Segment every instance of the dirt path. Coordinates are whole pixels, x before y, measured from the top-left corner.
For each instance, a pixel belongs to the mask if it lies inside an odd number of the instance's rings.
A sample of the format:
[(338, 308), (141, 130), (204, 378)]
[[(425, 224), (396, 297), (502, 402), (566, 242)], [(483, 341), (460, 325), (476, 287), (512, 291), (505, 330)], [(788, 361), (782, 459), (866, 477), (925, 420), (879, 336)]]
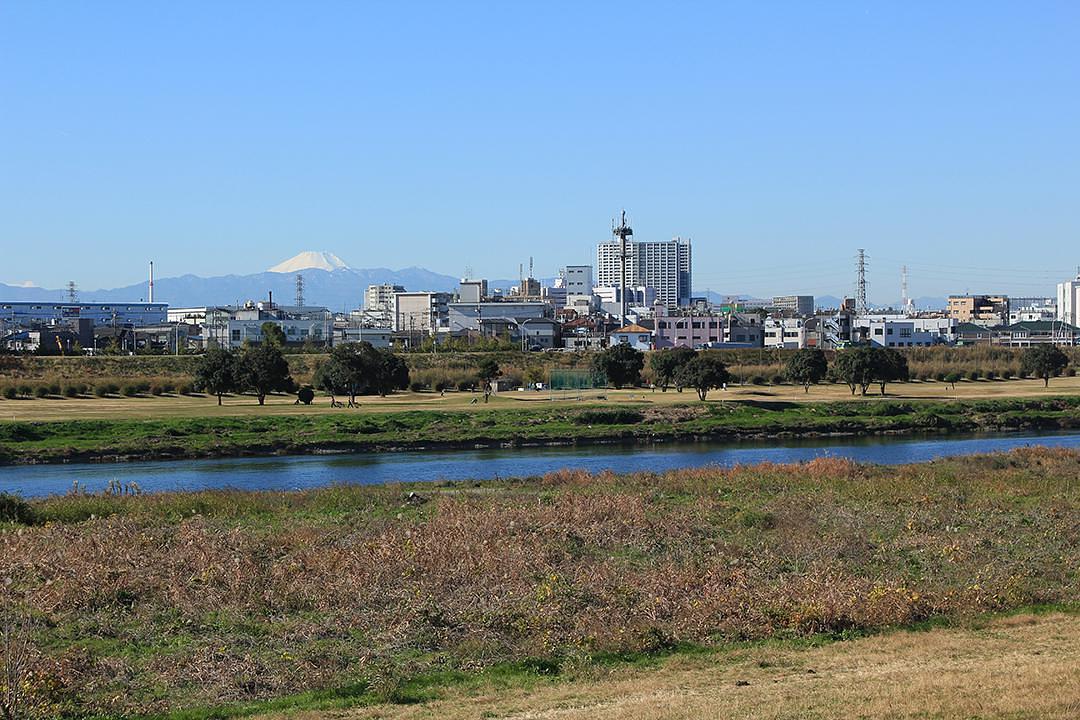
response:
[(561, 681), (532, 688), (498, 691), (492, 688), (468, 695), (450, 689), (442, 700), (413, 706), (382, 706), (345, 711), (303, 713), (293, 717), (314, 720), (332, 719), (502, 718), (520, 720), (675, 720), (705, 718), (837, 718), (1080, 718), (1080, 616), (1056, 614), (1042, 617), (1022, 616), (998, 620), (981, 629), (956, 629), (895, 633), (809, 649), (781, 649), (765, 647), (706, 657), (676, 657), (651, 670), (623, 668), (591, 680)]

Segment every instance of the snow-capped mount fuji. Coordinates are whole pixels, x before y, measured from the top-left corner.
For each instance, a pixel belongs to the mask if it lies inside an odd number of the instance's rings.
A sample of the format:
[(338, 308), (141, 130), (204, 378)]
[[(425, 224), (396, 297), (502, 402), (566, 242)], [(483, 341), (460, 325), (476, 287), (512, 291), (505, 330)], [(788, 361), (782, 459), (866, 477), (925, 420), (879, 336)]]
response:
[(326, 251), (305, 251), (270, 268), (267, 272), (284, 273), (294, 273), (306, 270), (320, 270), (331, 272), (350, 268), (347, 264), (334, 254)]

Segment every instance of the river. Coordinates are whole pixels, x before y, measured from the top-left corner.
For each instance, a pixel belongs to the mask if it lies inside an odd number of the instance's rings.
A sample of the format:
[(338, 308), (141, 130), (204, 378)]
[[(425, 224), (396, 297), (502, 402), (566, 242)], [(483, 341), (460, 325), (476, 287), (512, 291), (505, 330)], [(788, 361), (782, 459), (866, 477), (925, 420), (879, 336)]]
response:
[(76, 484), (90, 493), (104, 489), (113, 480), (123, 483), (136, 482), (143, 492), (183, 491), (219, 488), (254, 490), (292, 490), (342, 483), (372, 484), (533, 476), (568, 467), (594, 471), (658, 471), (710, 465), (728, 466), (763, 462), (794, 463), (828, 455), (881, 464), (917, 463), (948, 456), (1004, 451), (1032, 444), (1080, 449), (1080, 432), (1059, 433), (915, 437), (911, 436), (774, 441), (746, 441), (735, 443), (676, 443), (632, 446), (610, 445), (441, 451), (418, 451), (362, 454), (135, 462), (116, 464), (97, 463), (0, 467), (0, 491), (31, 497), (66, 493)]

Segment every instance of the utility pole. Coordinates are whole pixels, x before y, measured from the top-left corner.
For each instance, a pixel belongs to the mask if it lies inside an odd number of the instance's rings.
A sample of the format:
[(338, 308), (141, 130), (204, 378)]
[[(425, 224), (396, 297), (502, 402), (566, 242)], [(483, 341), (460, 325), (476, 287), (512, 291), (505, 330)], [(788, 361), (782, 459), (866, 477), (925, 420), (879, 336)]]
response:
[(613, 236), (619, 238), (620, 248), (620, 298), (621, 306), (620, 327), (624, 327), (627, 323), (627, 302), (626, 297), (627, 275), (627, 261), (628, 253), (627, 240), (634, 234), (627, 222), (625, 209), (623, 210), (617, 227), (613, 221), (612, 228)]

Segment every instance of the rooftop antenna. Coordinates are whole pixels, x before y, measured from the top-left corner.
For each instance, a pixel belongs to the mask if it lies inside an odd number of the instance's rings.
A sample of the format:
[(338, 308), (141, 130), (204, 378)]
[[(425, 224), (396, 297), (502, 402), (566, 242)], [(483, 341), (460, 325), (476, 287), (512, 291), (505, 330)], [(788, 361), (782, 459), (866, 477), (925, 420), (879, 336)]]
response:
[(68, 302), (71, 304), (76, 304), (78, 301), (78, 296), (76, 283), (73, 280), (68, 282), (67, 287), (67, 292)]
[(154, 301), (154, 264), (152, 260), (149, 263), (149, 274), (148, 297), (148, 302), (153, 303)]
[(529, 261), (529, 279), (532, 279), (534, 277), (533, 272), (533, 258), (534, 257), (530, 256)]
[(634, 234), (627, 222), (625, 208), (621, 213), (619, 225), (617, 227), (613, 219), (612, 228), (613, 236), (618, 238), (620, 243), (620, 291), (621, 313), (620, 322), (622, 327), (627, 324), (627, 305), (626, 296), (627, 274), (627, 240)]
[(525, 295), (524, 289), (523, 264), (519, 262), (519, 280), (518, 291), (520, 297)]
[(298, 308), (302, 308), (304, 305), (304, 279), (303, 274), (297, 273), (295, 280), (295, 304)]
[(856, 311), (857, 315), (863, 315), (867, 314), (867, 292), (866, 269), (869, 262), (864, 249), (860, 248), (857, 252), (856, 261), (857, 276), (856, 289)]

